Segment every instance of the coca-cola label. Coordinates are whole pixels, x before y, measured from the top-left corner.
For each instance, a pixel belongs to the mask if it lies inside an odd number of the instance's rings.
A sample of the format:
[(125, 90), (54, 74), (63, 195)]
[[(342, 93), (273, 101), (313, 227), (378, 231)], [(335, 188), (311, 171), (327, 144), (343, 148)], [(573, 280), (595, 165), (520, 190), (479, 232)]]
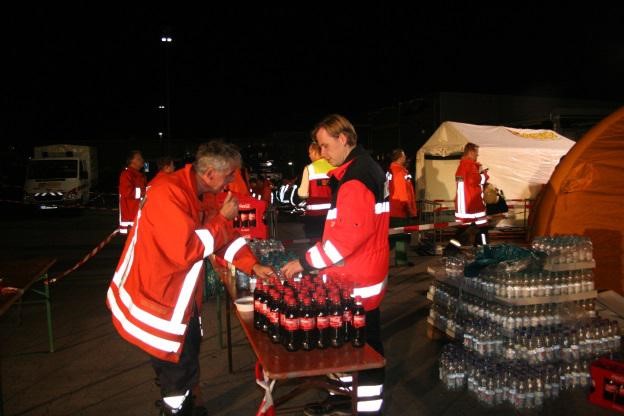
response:
[(271, 323), (272, 324), (279, 324), (279, 316), (278, 312), (274, 311), (270, 311), (269, 314), (269, 320)]
[(269, 308), (268, 304), (263, 302), (261, 306), (261, 312), (266, 316), (268, 316), (269, 312)]
[(244, 212), (241, 212), (240, 217), (242, 221), (247, 221), (249, 217), (248, 213)]
[(281, 326), (284, 326), (285, 317), (285, 313), (280, 313), (279, 318), (279, 322)]
[(285, 318), (283, 324), (284, 328), (288, 331), (295, 331), (299, 329), (299, 319), (295, 318)]
[(300, 318), (300, 325), (302, 330), (306, 331), (313, 330), (315, 327), (315, 318), (311, 317), (306, 317), (304, 318)]
[(316, 320), (316, 323), (317, 327), (319, 330), (324, 329), (329, 327), (329, 317), (325, 316), (318, 316)]
[(333, 328), (338, 328), (342, 326), (342, 316), (337, 316), (333, 315), (329, 317), (330, 325)]
[(250, 212), (248, 215), (249, 220), (251, 221), (255, 221), (256, 217), (256, 213), (254, 212)]
[(347, 310), (343, 311), (343, 316), (342, 318), (343, 322), (350, 323), (353, 321), (353, 316), (351, 311), (350, 310)]
[(356, 328), (360, 328), (365, 327), (366, 323), (366, 320), (365, 315), (355, 315), (353, 318), (353, 326)]
[(254, 310), (257, 312), (261, 312), (262, 310), (262, 302), (256, 299), (254, 302)]

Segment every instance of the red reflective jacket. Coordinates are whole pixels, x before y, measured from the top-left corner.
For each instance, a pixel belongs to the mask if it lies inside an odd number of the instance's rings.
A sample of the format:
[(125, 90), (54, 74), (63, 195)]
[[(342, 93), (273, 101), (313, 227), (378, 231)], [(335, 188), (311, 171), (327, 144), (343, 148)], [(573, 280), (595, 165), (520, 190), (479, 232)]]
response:
[(121, 232), (126, 234), (128, 226), (132, 226), (138, 211), (141, 199), (145, 196), (146, 184), (146, 178), (143, 173), (127, 166), (120, 174), (119, 185), (119, 223)]
[(207, 220), (197, 194), (195, 174), (191, 164), (165, 177), (150, 188), (130, 232), (107, 294), (107, 303), (112, 313), (113, 323), (121, 337), (159, 359), (177, 362), (182, 351), (186, 330), (195, 305), (200, 308), (202, 295), (203, 259), (210, 254), (219, 254), (231, 262), (236, 262), (245, 243), (244, 239), (237, 238), (230, 221), (218, 213)]
[(456, 183), (457, 189), (455, 201), (455, 215), (456, 219), (464, 223), (473, 223), (480, 225), (487, 223), (485, 203), (483, 197), (483, 189), (485, 184), (489, 177), (485, 172), (481, 174), (481, 165), (477, 162), (467, 158), (462, 158), (456, 172)]
[(345, 285), (354, 287), (354, 294), (362, 296), (365, 309), (370, 310), (377, 308), (382, 300), (387, 282), (389, 247), (388, 243), (389, 205), (384, 172), (368, 153), (358, 146), (351, 151), (344, 164), (330, 171), (330, 182), (333, 193), (331, 207), (327, 214), (322, 240), (310, 248), (300, 261), (305, 269), (323, 269), (324, 273), (343, 281)]
[(406, 168), (402, 165), (395, 162), (391, 162), (389, 170), (389, 175), (390, 207), (390, 217), (405, 218), (415, 216), (417, 212), (414, 194), (414, 188), (411, 181), (411, 176)]

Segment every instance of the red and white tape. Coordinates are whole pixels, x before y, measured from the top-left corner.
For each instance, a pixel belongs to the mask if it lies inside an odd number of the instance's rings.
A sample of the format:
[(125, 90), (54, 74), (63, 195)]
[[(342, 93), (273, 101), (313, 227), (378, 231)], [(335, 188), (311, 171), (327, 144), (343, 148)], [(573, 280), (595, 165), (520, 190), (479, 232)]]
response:
[(51, 278), (46, 281), (46, 284), (52, 284), (76, 270), (83, 265), (90, 259), (94, 257), (104, 247), (110, 242), (115, 235), (119, 233), (119, 229), (116, 229), (105, 239), (100, 243), (84, 257), (75, 265), (71, 268), (63, 272), (58, 274)]
[[(97, 207), (93, 207), (82, 205), (75, 205), (67, 208), (77, 208), (93, 210), (108, 211), (116, 211), (120, 210), (116, 207), (115, 208)], [(0, 202), (7, 203), (16, 204), (27, 205), (31, 205), (33, 204), (28, 204), (23, 202), (23, 201), (14, 200), (0, 199)]]

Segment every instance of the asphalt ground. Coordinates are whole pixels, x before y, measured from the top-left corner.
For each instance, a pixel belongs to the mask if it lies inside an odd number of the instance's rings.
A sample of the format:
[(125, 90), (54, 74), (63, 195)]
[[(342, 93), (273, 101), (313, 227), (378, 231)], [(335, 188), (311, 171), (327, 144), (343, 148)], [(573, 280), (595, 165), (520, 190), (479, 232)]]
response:
[[(52, 286), (52, 307), (56, 352), (48, 353), (45, 314), (43, 305), (14, 305), (0, 320), (0, 349), (6, 415), (157, 415), (154, 402), (160, 395), (146, 354), (121, 339), (113, 328), (105, 300), (106, 291), (122, 249), (123, 237), (117, 236), (93, 258), (79, 269)], [(424, 296), (431, 279), (424, 269), (435, 257), (417, 255), (417, 250), (410, 250), (409, 257), (414, 267), (391, 267), (387, 293), (382, 306), (382, 329), (387, 362), (385, 393), (385, 415), (514, 415), (512, 407), (484, 408), (469, 392), (448, 392), (438, 380), (437, 362), (441, 348), (448, 340), (431, 341), (425, 336), (429, 302)], [(52, 257), (58, 260), (49, 274), (53, 275), (71, 267), (110, 234), (116, 228), (117, 214), (112, 211), (85, 210), (80, 212), (31, 212), (18, 205), (8, 205), (0, 208), (0, 261)], [(228, 374), (226, 349), (221, 345), (217, 331), (216, 298), (210, 297), (202, 310), (205, 333), (202, 344), (200, 390), (209, 415), (255, 415), (264, 392), (255, 384), (253, 371), (255, 359), (237, 320), (233, 318), (233, 339), (234, 373)], [(585, 391), (564, 392), (557, 400), (548, 401), (538, 415), (604, 415), (612, 413), (587, 403)], [(296, 220), (282, 217), (278, 219), (278, 239), (289, 240), (302, 237), (302, 227)], [(311, 390), (291, 402), (290, 406), (299, 406), (323, 397), (321, 392)], [(275, 390), (278, 395), (292, 387), (293, 382), (279, 382)], [(304, 245), (290, 248), (303, 251)], [(303, 414), (300, 410), (289, 414)]]

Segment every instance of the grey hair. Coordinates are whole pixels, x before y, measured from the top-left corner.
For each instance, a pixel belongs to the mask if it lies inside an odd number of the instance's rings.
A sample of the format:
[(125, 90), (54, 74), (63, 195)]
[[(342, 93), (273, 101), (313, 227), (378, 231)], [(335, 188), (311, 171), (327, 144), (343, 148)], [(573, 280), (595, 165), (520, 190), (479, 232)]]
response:
[(241, 166), (242, 162), (242, 158), (240, 153), (235, 145), (218, 140), (213, 140), (209, 142), (201, 144), (198, 148), (194, 164), (193, 164), (196, 171), (201, 174), (205, 173), (210, 168), (220, 171), (224, 171), (233, 168), (237, 168)]

